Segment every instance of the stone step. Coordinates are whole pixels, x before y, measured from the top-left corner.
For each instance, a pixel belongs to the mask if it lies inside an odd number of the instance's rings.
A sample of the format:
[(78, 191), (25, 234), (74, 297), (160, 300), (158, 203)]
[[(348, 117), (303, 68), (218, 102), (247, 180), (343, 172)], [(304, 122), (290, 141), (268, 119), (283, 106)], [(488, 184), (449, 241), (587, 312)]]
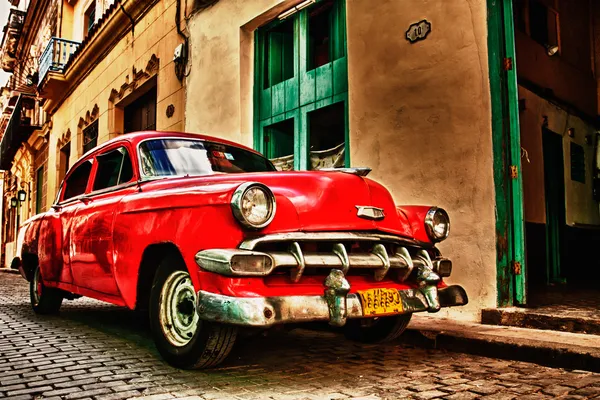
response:
[(589, 334), (600, 335), (600, 319), (583, 316), (575, 312), (570, 312), (566, 311), (559, 313), (538, 312), (534, 309), (528, 309), (512, 307), (511, 308), (489, 309), (482, 310), (482, 323), (490, 325), (510, 326), (536, 329)]
[(600, 338), (595, 335), (515, 327), (487, 325), (478, 323), (458, 321), (415, 314), (407, 330), (400, 339), (403, 343), (420, 347), (438, 349), (510, 360), (530, 362), (552, 367), (600, 372)]

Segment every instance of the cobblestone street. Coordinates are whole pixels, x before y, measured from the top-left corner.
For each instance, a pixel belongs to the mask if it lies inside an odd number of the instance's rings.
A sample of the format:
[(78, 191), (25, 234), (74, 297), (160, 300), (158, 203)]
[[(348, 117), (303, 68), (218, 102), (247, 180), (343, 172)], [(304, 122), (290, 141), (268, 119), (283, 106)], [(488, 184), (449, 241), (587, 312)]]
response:
[(0, 272), (0, 398), (119, 399), (142, 396), (154, 399), (181, 397), (204, 399), (308, 399), (384, 398), (507, 399), (549, 398), (556, 397), (573, 399), (600, 398), (600, 374), (548, 368), (521, 362), (513, 362), (461, 354), (410, 348), (399, 344), (365, 345), (353, 343), (334, 333), (299, 330), (245, 338), (239, 341), (231, 356), (222, 367), (207, 371), (182, 371), (172, 368), (162, 361), (154, 347), (147, 327), (134, 312), (90, 300), (65, 301), (60, 316), (42, 317), (34, 315), (29, 303), (28, 284), (18, 275)]

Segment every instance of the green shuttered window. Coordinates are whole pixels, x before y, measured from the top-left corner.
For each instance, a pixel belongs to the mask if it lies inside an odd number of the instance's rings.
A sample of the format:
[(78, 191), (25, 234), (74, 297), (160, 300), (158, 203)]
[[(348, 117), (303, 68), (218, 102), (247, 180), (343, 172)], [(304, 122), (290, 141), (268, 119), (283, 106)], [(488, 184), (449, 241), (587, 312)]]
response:
[(278, 169), (307, 169), (348, 165), (348, 80), (347, 73), (345, 0), (320, 0), (282, 20), (276, 20), (256, 31), (255, 63), (254, 128), (254, 147), (274, 161)]

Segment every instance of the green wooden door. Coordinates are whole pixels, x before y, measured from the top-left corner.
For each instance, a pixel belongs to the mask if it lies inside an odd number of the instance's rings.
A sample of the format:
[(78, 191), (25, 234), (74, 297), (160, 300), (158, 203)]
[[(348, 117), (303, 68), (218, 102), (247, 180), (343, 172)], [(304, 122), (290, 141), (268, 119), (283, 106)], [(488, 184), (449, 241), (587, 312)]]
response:
[(44, 209), (43, 200), (43, 195), (44, 173), (44, 165), (37, 170), (36, 175), (36, 204), (35, 209), (37, 214), (41, 213)]
[(563, 233), (565, 225), (565, 197), (564, 174), (563, 141), (561, 136), (545, 128), (542, 133), (543, 139), (544, 175), (546, 218), (546, 250), (547, 258), (546, 262), (547, 278), (547, 283), (555, 283), (562, 282), (561, 273), (561, 260), (563, 252)]

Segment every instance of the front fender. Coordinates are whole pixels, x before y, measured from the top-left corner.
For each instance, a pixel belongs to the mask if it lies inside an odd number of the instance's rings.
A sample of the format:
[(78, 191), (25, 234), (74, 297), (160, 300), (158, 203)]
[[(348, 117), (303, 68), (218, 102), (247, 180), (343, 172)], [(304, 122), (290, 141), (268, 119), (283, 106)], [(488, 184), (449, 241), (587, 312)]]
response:
[(397, 212), (402, 213), (409, 222), (412, 230), (412, 234), (415, 240), (423, 243), (432, 244), (431, 239), (430, 239), (425, 226), (425, 218), (428, 211), (432, 208), (429, 206), (402, 205), (397, 207)]
[(117, 285), (125, 303), (129, 308), (134, 308), (137, 298), (138, 278), (144, 252), (150, 245), (165, 243), (171, 243), (178, 249), (190, 273), (191, 278), (196, 288), (200, 287), (197, 273), (198, 267), (195, 261), (195, 254), (201, 249), (220, 247), (236, 247), (243, 239), (243, 231), (235, 220), (228, 203), (224, 205), (207, 205), (185, 208), (169, 208), (155, 209), (138, 212), (122, 212), (117, 214), (115, 221), (113, 238), (114, 242), (114, 274)]

